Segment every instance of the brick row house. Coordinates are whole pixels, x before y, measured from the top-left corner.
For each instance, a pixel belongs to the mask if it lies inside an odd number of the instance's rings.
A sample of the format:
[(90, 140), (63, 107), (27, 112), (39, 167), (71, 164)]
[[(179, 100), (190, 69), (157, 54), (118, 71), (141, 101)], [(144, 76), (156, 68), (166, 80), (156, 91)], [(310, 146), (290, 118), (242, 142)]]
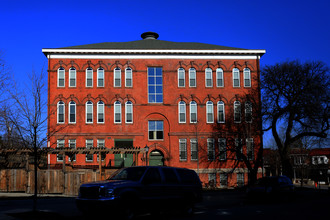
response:
[(251, 50), (199, 43), (162, 41), (158, 39), (158, 33), (146, 32), (141, 35), (142, 40), (126, 42), (111, 42), (42, 50), (48, 59), (48, 148), (104, 148), (109, 149), (124, 148), (128, 149), (133, 148), (145, 149), (144, 154), (116, 153), (102, 154), (101, 158), (96, 154), (78, 154), (73, 157), (58, 155), (48, 155), (48, 165), (67, 163), (76, 166), (98, 166), (100, 158), (104, 167), (143, 165), (158, 165), (184, 167), (192, 169), (199, 173), (201, 180), (206, 183), (214, 183), (218, 187), (236, 186), (247, 182), (247, 169), (243, 162), (237, 157), (236, 152), (230, 149), (240, 147), (240, 153), (246, 156), (252, 163), (262, 145), (261, 120), (257, 117), (260, 105), (259, 72), (259, 60), (266, 50)]

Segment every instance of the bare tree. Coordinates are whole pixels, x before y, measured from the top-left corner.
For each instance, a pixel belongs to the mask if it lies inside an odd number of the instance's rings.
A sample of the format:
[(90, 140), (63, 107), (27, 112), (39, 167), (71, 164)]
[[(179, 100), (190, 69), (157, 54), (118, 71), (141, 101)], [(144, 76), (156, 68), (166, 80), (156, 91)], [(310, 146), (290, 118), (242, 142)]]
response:
[[(324, 63), (319, 61), (315, 62), (308, 62), (302, 63), (298, 61), (289, 61), (273, 65), (266, 66), (262, 69), (261, 82), (263, 97), (262, 101), (264, 114), (264, 122), (265, 130), (271, 130), (279, 152), (283, 173), (289, 177), (293, 178), (293, 169), (288, 152), (292, 144), (304, 138), (309, 137), (326, 138), (329, 128), (329, 100), (330, 96), (329, 83), (329, 69)], [(279, 134), (279, 126), (284, 127), (285, 138), (282, 140)]]

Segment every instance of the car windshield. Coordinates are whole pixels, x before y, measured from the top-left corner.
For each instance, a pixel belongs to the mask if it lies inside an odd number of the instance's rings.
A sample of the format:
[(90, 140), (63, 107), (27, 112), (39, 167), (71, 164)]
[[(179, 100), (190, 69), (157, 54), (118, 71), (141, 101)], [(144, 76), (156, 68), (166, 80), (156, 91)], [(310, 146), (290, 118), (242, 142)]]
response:
[(140, 180), (146, 169), (146, 167), (132, 167), (130, 168), (126, 168), (121, 170), (117, 173), (115, 173), (111, 178), (110, 176), (110, 180), (123, 180), (138, 181)]

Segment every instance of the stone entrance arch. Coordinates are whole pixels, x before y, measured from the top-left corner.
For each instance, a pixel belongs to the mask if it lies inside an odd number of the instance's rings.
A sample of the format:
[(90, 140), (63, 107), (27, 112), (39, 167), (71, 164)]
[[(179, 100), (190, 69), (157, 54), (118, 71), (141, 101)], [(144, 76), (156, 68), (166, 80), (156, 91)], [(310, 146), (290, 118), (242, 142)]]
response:
[(157, 150), (154, 150), (150, 152), (149, 157), (149, 166), (164, 166), (164, 162), (165, 160), (164, 155), (161, 151)]

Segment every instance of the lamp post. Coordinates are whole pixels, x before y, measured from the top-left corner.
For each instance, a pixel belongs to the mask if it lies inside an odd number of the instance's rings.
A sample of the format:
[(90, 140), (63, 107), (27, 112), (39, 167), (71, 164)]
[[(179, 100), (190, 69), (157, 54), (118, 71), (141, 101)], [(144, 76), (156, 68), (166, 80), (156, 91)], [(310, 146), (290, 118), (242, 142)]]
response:
[(148, 166), (148, 161), (147, 154), (148, 156), (149, 147), (146, 145), (144, 149), (145, 149), (145, 165)]

